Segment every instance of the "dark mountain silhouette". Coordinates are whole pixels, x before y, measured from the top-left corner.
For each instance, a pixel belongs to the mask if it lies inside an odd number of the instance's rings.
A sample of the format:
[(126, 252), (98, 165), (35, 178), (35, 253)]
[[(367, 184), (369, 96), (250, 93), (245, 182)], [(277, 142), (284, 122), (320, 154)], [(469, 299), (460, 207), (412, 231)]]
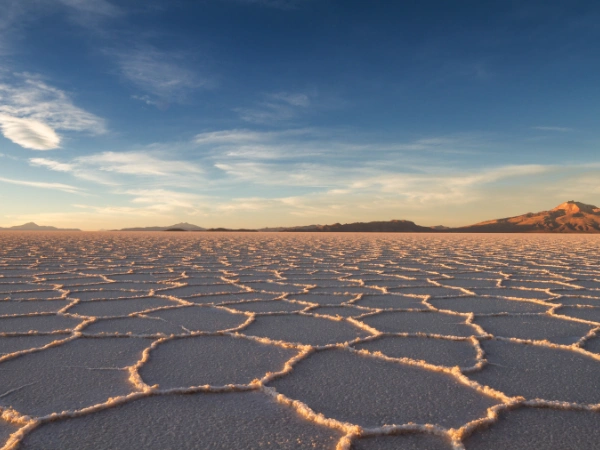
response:
[(28, 231), (82, 231), (78, 229), (64, 228), (59, 228), (51, 226), (41, 226), (31, 222), (25, 224), (17, 226), (14, 226), (6, 228), (0, 228), (0, 230), (5, 230)]
[(192, 224), (186, 223), (179, 223), (174, 225), (166, 226), (158, 226), (142, 227), (124, 228), (120, 230), (114, 230), (117, 231), (203, 231), (206, 229)]
[(429, 232), (434, 231), (433, 228), (420, 226), (411, 221), (403, 220), (393, 220), (389, 221), (360, 222), (345, 224), (336, 223), (331, 225), (315, 225), (300, 227), (283, 228), (281, 231), (291, 232), (295, 231), (316, 232)]

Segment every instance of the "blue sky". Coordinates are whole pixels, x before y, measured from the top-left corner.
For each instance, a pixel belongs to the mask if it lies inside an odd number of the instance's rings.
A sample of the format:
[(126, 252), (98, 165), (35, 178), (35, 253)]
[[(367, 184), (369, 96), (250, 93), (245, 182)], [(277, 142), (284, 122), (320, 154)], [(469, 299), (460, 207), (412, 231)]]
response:
[(487, 219), (547, 209), (569, 199), (600, 204), (600, 85), (597, 78), (600, 71), (600, 3), (592, 1), (503, 1), (227, 0), (169, 1), (47, 0), (0, 0), (0, 226), (26, 222), (93, 229), (190, 222), (203, 226), (251, 227), (398, 219), (408, 219), (424, 225), (464, 225)]

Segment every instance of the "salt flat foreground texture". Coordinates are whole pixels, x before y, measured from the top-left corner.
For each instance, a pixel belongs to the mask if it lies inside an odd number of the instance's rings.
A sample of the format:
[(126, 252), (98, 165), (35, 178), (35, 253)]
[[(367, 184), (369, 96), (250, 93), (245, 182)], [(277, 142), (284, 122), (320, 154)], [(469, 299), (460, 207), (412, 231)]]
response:
[(96, 450), (101, 449), (341, 449), (368, 450), (401, 449), (597, 449), (600, 441), (600, 236), (367, 234), (47, 233), (4, 232), (0, 234), (0, 447), (4, 449)]

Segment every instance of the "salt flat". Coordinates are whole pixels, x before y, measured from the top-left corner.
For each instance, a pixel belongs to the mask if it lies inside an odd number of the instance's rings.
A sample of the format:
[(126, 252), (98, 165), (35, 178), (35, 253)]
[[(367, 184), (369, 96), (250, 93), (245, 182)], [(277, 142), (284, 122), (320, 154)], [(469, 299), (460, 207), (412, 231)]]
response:
[(63, 233), (1, 232), (0, 237), (0, 445), (2, 449), (338, 449), (597, 449), (600, 441), (600, 235), (515, 235), (208, 233)]

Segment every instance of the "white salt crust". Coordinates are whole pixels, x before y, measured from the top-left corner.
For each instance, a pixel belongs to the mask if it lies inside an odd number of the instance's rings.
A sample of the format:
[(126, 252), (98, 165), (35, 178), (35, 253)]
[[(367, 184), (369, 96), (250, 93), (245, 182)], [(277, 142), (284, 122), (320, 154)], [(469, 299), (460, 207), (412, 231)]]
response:
[[(600, 374), (600, 289), (600, 236), (478, 235), (214, 233), (163, 234), (125, 233), (5, 233), (0, 235), (0, 375), (4, 381), (0, 401), (0, 449), (17, 449), (54, 424), (79, 424), (78, 419), (109, 411), (118, 418), (125, 405), (143, 405), (143, 400), (167, 395), (174, 411), (186, 396), (228, 395), (226, 404), (249, 408), (246, 392), (278, 405), (269, 411), (285, 422), (297, 417), (298, 444), (278, 434), (288, 448), (305, 448), (308, 427), (315, 431), (310, 447), (344, 449), (408, 445), (412, 448), (483, 448), (491, 442), (510, 446), (513, 430), (517, 449), (531, 430), (544, 428), (545, 419), (560, 424), (572, 417), (585, 417), (581, 429), (586, 435), (569, 438), (583, 447), (600, 439)], [(239, 441), (253, 448), (247, 439), (270, 439), (268, 427), (255, 427)], [(453, 396), (437, 402), (428, 397), (442, 385)], [(386, 396), (403, 388), (411, 393), (398, 401), (398, 410)], [(132, 443), (107, 436), (106, 448), (125, 448)], [(76, 443), (58, 437), (62, 449), (78, 448)], [(411, 385), (388, 377), (405, 373)], [(174, 435), (168, 445), (176, 447), (186, 441)], [(319, 391), (329, 383), (338, 391), (334, 394)], [(573, 425), (556, 437), (580, 431)], [(421, 417), (418, 422), (402, 422), (402, 418)], [(201, 415), (203, 401), (193, 403)]]

